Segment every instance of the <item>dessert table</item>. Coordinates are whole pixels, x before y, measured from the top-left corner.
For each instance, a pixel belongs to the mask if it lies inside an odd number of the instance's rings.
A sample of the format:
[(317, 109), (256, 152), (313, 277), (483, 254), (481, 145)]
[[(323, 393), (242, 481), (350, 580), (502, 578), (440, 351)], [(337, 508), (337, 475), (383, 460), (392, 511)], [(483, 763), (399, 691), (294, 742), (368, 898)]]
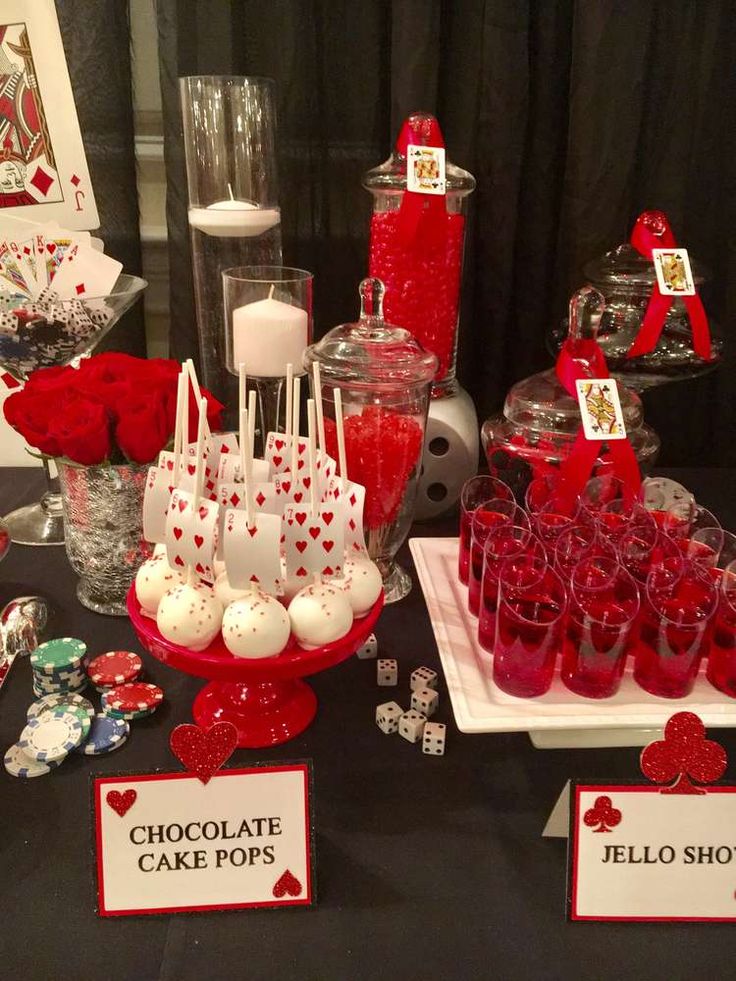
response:
[[(539, 837), (549, 812), (568, 776), (629, 779), (637, 775), (637, 749), (534, 750), (526, 734), (462, 735), (454, 725), (443, 679), (438, 721), (449, 723), (446, 756), (435, 759), (396, 736), (384, 736), (374, 723), (375, 705), (390, 698), (407, 704), (409, 672), (424, 663), (439, 670), (437, 652), (423, 598), (405, 545), (400, 556), (415, 579), (410, 597), (384, 611), (377, 627), (380, 655), (399, 659), (399, 688), (376, 688), (375, 662), (352, 659), (311, 679), (320, 704), (315, 722), (298, 739), (270, 750), (237, 750), (230, 765), (311, 758), (314, 764), (317, 904), (311, 910), (269, 910), (100, 919), (96, 916), (89, 778), (98, 774), (180, 768), (167, 746), (173, 725), (186, 721), (200, 682), (144, 655), (146, 678), (164, 688), (165, 702), (153, 717), (134, 723), (128, 743), (116, 753), (97, 758), (76, 756), (46, 778), (24, 781), (0, 773), (0, 877), (3, 887), (0, 963), (4, 977), (180, 981), (295, 978), (346, 981), (377, 978), (436, 979), (594, 977), (598, 979), (726, 977), (736, 949), (736, 933), (725, 924), (568, 924), (565, 919), (566, 844)], [(52, 634), (80, 636), (92, 652), (139, 648), (128, 620), (99, 616), (83, 608), (74, 597), (76, 581), (62, 548), (13, 547), (0, 568), (0, 604), (28, 592), (45, 594), (56, 612)], [(736, 470), (668, 471), (720, 517), (725, 528), (736, 528)], [(17, 660), (0, 695), (0, 747), (16, 741), (32, 696), (29, 659)], [(40, 471), (4, 469), (0, 471), (0, 514), (33, 499), (41, 487)], [(714, 736), (731, 755), (727, 778), (736, 779), (736, 733), (719, 729)], [(454, 519), (417, 526), (416, 534), (454, 534)]]

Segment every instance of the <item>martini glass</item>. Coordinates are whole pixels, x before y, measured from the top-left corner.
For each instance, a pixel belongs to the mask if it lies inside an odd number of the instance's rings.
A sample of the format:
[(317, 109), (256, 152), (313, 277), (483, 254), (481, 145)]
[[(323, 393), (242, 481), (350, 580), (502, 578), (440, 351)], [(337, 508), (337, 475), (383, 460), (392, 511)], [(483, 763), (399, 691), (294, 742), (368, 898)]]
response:
[[(2, 308), (15, 316), (16, 326), (0, 325), (0, 368), (21, 381), (26, 381), (35, 369), (65, 365), (90, 352), (112, 328), (137, 299), (147, 284), (143, 278), (121, 273), (110, 295), (58, 301), (44, 305), (31, 301), (4, 304)], [(52, 478), (46, 458), (42, 461), (46, 475), (47, 489), (40, 501), (19, 508), (4, 516), (12, 541), (19, 544), (34, 545), (58, 545), (64, 543), (61, 496), (58, 490), (58, 478)]]

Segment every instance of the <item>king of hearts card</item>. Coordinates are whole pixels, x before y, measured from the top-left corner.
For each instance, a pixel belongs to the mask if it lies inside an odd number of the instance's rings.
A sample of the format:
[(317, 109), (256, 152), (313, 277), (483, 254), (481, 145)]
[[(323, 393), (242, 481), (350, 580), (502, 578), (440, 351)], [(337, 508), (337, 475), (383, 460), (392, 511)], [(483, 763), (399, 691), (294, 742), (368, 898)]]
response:
[(35, 222), (54, 221), (70, 229), (85, 230), (98, 228), (99, 221), (85, 155), (55, 8), (53, 0), (3, 0), (0, 4), (0, 227), (5, 218), (24, 219)]

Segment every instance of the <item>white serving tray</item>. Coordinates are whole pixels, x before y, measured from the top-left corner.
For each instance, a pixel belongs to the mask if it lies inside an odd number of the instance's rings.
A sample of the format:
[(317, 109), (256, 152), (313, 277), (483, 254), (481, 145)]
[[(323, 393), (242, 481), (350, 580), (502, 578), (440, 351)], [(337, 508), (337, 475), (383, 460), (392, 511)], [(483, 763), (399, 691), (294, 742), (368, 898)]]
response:
[(619, 693), (602, 701), (573, 695), (561, 682), (558, 668), (550, 692), (538, 698), (522, 699), (507, 695), (492, 682), (492, 657), (477, 643), (477, 620), (467, 612), (467, 591), (457, 577), (458, 538), (413, 538), (409, 543), (430, 616), (458, 728), (467, 733), (528, 731), (533, 743), (539, 747), (643, 745), (658, 737), (665, 722), (674, 712), (687, 709), (698, 714), (706, 726), (719, 727), (736, 726), (736, 700), (729, 700), (706, 680), (704, 666), (689, 697), (675, 700), (659, 698), (644, 691), (634, 682), (631, 663), (627, 666)]

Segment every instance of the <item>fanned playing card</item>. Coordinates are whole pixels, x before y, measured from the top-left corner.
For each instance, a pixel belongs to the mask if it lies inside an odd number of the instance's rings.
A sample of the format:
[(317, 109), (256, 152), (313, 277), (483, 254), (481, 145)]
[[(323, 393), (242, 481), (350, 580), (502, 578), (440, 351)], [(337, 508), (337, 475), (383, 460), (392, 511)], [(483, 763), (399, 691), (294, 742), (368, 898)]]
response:
[(12, 216), (39, 222), (55, 219), (72, 229), (93, 229), (100, 225), (88, 169), (55, 8), (54, 0), (2, 0), (0, 7), (0, 219)]

